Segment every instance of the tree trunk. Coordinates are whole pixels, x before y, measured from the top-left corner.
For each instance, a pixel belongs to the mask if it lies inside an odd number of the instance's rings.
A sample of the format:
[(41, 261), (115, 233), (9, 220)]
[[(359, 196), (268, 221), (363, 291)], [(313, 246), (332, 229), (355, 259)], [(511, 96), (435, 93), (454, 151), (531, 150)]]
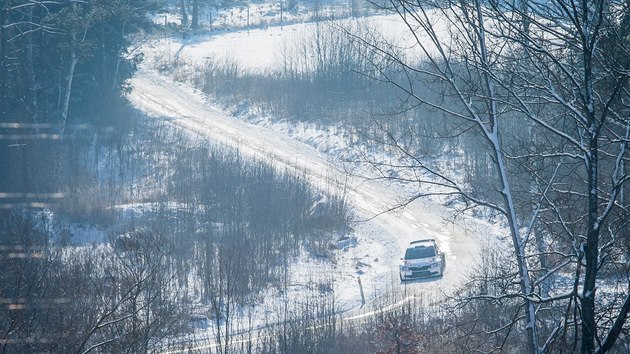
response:
[(6, 87), (7, 83), (5, 67), (5, 59), (6, 43), (5, 24), (7, 15), (5, 7), (0, 7), (0, 117), (7, 117), (7, 111), (8, 103), (6, 99)]
[[(598, 150), (597, 138), (591, 138), (587, 160), (588, 178), (588, 227), (587, 238), (584, 251), (585, 267), (585, 273), (584, 284), (581, 299), (581, 310), (582, 322), (581, 326), (582, 344), (582, 353), (589, 354), (594, 352), (594, 345), (596, 334), (595, 301), (596, 281), (598, 269), (599, 248), (599, 237), (600, 227), (598, 217)], [(594, 120), (591, 125), (591, 129), (595, 129)]]
[[(503, 151), (501, 138), (499, 132), (499, 115), (494, 84), (488, 73), (490, 68), (488, 52), (481, 1), (477, 0), (475, 4), (477, 15), (477, 28), (479, 37), (478, 42), (481, 58), (484, 71), (482, 75), (487, 96), (487, 104), (489, 108), (489, 127), (486, 127), (484, 122), (479, 120), (477, 122), (483, 130), (493, 150), (494, 159), (497, 169), (498, 178), (500, 182), (500, 189), (507, 218), (517, 265), (520, 290), (523, 295), (529, 295), (532, 289), (524, 242), (521, 237), (517, 214), (517, 208), (515, 204), (508, 169)], [(527, 352), (532, 353), (539, 353), (538, 336), (536, 325), (536, 312), (533, 302), (525, 299), (525, 315), (527, 338)]]
[(193, 0), (192, 11), (192, 21), (191, 26), (193, 30), (197, 30), (199, 27), (199, 0)]
[(186, 6), (186, 0), (180, 0), (181, 21), (181, 25), (184, 27), (188, 27), (188, 16)]
[[(115, 91), (118, 86), (118, 79), (120, 68), (120, 66), (123, 60), (122, 56), (123, 56), (124, 47), (121, 47), (118, 52), (118, 55), (116, 60), (116, 64), (112, 81), (112, 88), (111, 86), (112, 91)], [(123, 38), (126, 34), (126, 29), (127, 21), (124, 21), (121, 29)]]
[(62, 137), (65, 132), (70, 100), (71, 96), (72, 86), (76, 65), (78, 61), (77, 49), (76, 44), (76, 35), (72, 33), (72, 47), (70, 57), (70, 62), (67, 73), (66, 80), (66, 86), (63, 99), (61, 112), (60, 123), (60, 133)]
[(595, 287), (598, 270), (600, 222), (599, 217), (598, 171), (599, 167), (598, 152), (599, 129), (594, 106), (595, 102), (593, 87), (593, 53), (591, 46), (591, 34), (588, 30), (588, 24), (592, 25), (587, 8), (583, 7), (581, 17), (583, 22), (581, 46), (584, 72), (583, 81), (584, 88), (581, 94), (587, 123), (588, 149), (585, 153), (584, 159), (587, 176), (587, 214), (587, 237), (584, 251), (585, 267), (585, 273), (584, 284), (581, 299), (581, 309), (582, 321), (581, 325), (582, 345), (582, 353), (593, 353), (597, 329), (595, 314)]
[[(39, 122), (38, 115), (39, 113), (37, 97), (37, 87), (38, 85), (36, 81), (34, 65), (34, 53), (33, 49), (34, 45), (33, 40), (33, 34), (29, 35), (27, 40), (26, 63), (26, 74), (28, 82), (27, 92), (29, 106), (27, 110), (30, 115), (30, 119), (35, 123)], [(29, 30), (33, 30), (33, 23), (35, 23), (33, 16), (33, 7), (29, 7), (29, 19), (31, 23), (29, 26)]]
[[(502, 190), (501, 190), (508, 215), (507, 217), (518, 269), (520, 292), (525, 295), (530, 294), (532, 290), (527, 259), (525, 252), (525, 246), (520, 236), (518, 221), (514, 202), (504, 157), (501, 151), (501, 147), (498, 143), (498, 134), (494, 134), (496, 136), (494, 156), (497, 162), (497, 170), (501, 184)], [(525, 299), (525, 313), (527, 337), (527, 353), (538, 353), (538, 334), (536, 328), (536, 313), (534, 305), (531, 301)]]

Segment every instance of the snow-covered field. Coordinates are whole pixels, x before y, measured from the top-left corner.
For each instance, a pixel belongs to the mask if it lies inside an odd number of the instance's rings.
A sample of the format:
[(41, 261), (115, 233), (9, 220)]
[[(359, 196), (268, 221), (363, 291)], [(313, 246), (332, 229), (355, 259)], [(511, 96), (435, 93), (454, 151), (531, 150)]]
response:
[[(200, 10), (200, 25), (204, 30), (217, 31), (247, 30), (277, 26), (282, 26), (299, 23), (309, 23), (318, 20), (325, 20), (367, 16), (378, 12), (370, 3), (359, 1), (353, 1), (354, 10), (348, 2), (333, 0), (328, 1), (320, 1), (313, 3), (302, 3), (298, 1), (292, 1), (293, 5), (280, 1), (235, 4), (231, 7), (217, 9), (203, 6)], [(161, 13), (155, 15), (153, 19), (154, 23), (167, 26), (180, 25), (182, 18), (180, 13)]]
[[(332, 279), (337, 306), (349, 317), (359, 314), (362, 306), (358, 281), (360, 276), (368, 302), (389, 290), (404, 292), (408, 294), (421, 293), (433, 294), (438, 300), (442, 292), (449, 293), (458, 285), (460, 279), (474, 264), (482, 245), (497, 239), (501, 233), (501, 225), (492, 225), (470, 217), (459, 217), (456, 223), (450, 222), (451, 211), (441, 205), (438, 198), (417, 200), (402, 210), (381, 214), (411, 192), (410, 186), (373, 181), (347, 175), (344, 162), (354, 147), (347, 140), (347, 133), (336, 127), (325, 128), (282, 120), (263, 114), (256, 117), (250, 115), (238, 117), (223, 111), (212, 104), (212, 99), (195, 89), (158, 74), (150, 67), (158, 55), (179, 55), (200, 63), (208, 57), (221, 58), (231, 57), (238, 61), (242, 70), (262, 71), (274, 68), (278, 48), (288, 41), (298, 40), (302, 33), (312, 28), (313, 24), (299, 24), (288, 26), (228, 33), (199, 35), (187, 40), (164, 38), (149, 41), (142, 49), (146, 56), (144, 65), (131, 82), (133, 89), (129, 97), (137, 107), (158, 119), (168, 119), (172, 124), (195, 132), (217, 143), (235, 147), (245, 156), (273, 162), (276, 166), (305, 172), (314, 184), (325, 189), (333, 188), (348, 195), (360, 221), (355, 225), (353, 237), (358, 241), (356, 245), (337, 252), (334, 263), (304, 257), (291, 267), (290, 294), (268, 294), (260, 308), (260, 314), (288, 297), (300, 297), (310, 283), (324, 277)], [(447, 267), (443, 277), (402, 284), (398, 278), (398, 262), (410, 240), (435, 238), (447, 255)], [(368, 20), (384, 28), (389, 28), (390, 34), (404, 30), (391, 24), (396, 22), (389, 16), (375, 16)], [(369, 168), (355, 165), (353, 174), (369, 176)]]
[[(214, 31), (198, 33), (185, 39), (180, 37), (161, 37), (150, 40), (142, 49), (146, 56), (145, 62), (150, 62), (160, 56), (179, 59), (196, 64), (203, 64), (211, 59), (220, 63), (228, 62), (237, 64), (239, 70), (253, 72), (265, 72), (278, 70), (283, 51), (287, 48), (292, 48), (311, 36), (317, 28), (336, 31), (345, 30), (352, 31), (358, 28), (374, 30), (374, 38), (381, 38), (404, 49), (410, 58), (422, 56), (421, 50), (415, 43), (415, 39), (410, 37), (405, 23), (397, 15), (375, 15), (359, 19), (354, 18), (331, 21), (323, 21), (319, 23), (299, 23), (281, 26), (275, 26), (247, 30), (239, 29), (232, 31)], [(433, 16), (440, 20), (436, 24), (436, 30), (446, 36), (452, 35), (448, 32), (448, 21), (438, 13)]]

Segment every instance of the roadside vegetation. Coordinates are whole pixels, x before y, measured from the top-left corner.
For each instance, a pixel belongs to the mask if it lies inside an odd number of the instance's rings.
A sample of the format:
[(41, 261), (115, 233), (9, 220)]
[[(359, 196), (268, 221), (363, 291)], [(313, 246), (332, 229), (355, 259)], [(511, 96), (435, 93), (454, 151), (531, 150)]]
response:
[[(63, 197), (43, 209), (12, 208), (3, 212), (0, 236), (2, 240), (2, 294), (12, 303), (2, 309), (2, 317), (11, 319), (2, 326), (4, 351), (84, 351), (90, 348), (111, 351), (145, 352), (154, 349), (158, 339), (190, 331), (190, 315), (201, 313), (226, 325), (238, 308), (258, 304), (260, 293), (273, 285), (282, 284), (292, 260), (305, 255), (330, 256), (328, 245), (338, 233), (349, 232), (350, 216), (342, 199), (313, 189), (305, 177), (278, 170), (266, 163), (243, 160), (236, 152), (213, 146), (164, 123), (150, 123), (141, 118), (130, 132), (112, 142), (112, 134), (90, 134), (58, 142), (35, 142), (40, 159), (57, 161), (43, 176), (39, 165), (27, 165), (20, 173), (29, 176), (31, 185), (41, 186), (40, 180), (63, 190)], [(57, 160), (61, 153), (67, 158)]]
[[(349, 317), (345, 314), (340, 314), (335, 305), (333, 293), (324, 293), (314, 290), (303, 299), (272, 309), (275, 316), (259, 328), (250, 328), (241, 324), (242, 335), (234, 336), (234, 342), (218, 349), (215, 337), (197, 337), (187, 343), (171, 343), (170, 348), (205, 348), (191, 351), (199, 353), (207, 352), (208, 346), (217, 352), (244, 353), (295, 353), (299, 352), (322, 353), (450, 353), (495, 352), (528, 353), (527, 344), (522, 338), (525, 327), (517, 321), (522, 311), (522, 299), (501, 296), (516, 286), (510, 279), (516, 268), (507, 250), (488, 245), (483, 247), (478, 266), (469, 270), (460, 290), (450, 296), (437, 292), (426, 292), (410, 294), (396, 290), (388, 291), (369, 301), (364, 310)], [(578, 338), (568, 333), (561, 339), (549, 345), (549, 353), (574, 353), (579, 351)], [(627, 336), (622, 336), (609, 353), (625, 353), (630, 343)], [(561, 313), (552, 308), (544, 308), (546, 322), (552, 325), (554, 317)], [(494, 296), (493, 301), (488, 301), (488, 296)]]

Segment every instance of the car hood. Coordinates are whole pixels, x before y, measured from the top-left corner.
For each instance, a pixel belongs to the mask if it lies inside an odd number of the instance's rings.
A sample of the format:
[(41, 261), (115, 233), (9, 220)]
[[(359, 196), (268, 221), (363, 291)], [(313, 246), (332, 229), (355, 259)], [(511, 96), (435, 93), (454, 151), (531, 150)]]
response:
[(427, 257), (429, 258), (412, 259), (403, 261), (402, 263), (403, 265), (412, 266), (423, 266), (430, 265), (437, 262), (439, 259), (436, 257)]

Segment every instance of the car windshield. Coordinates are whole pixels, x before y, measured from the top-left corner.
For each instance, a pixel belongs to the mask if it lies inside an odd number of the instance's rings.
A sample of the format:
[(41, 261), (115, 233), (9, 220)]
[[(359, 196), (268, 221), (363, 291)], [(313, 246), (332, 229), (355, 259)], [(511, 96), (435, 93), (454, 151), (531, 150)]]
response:
[(433, 257), (436, 255), (434, 247), (430, 246), (429, 247), (425, 246), (415, 246), (417, 247), (407, 249), (404, 257), (406, 260), (413, 259), (425, 258), (429, 257)]

